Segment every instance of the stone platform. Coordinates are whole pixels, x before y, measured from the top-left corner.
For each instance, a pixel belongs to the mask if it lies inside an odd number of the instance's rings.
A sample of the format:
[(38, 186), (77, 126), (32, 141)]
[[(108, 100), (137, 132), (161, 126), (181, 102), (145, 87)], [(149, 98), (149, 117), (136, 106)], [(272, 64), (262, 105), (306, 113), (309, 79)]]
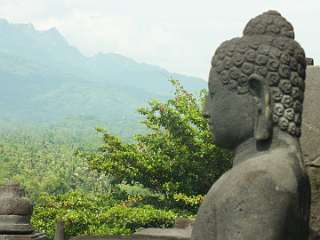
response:
[(192, 228), (190, 225), (189, 227), (185, 228), (149, 228), (143, 229), (137, 232), (130, 236), (107, 236), (103, 237), (85, 236), (72, 237), (70, 240), (190, 240)]
[(0, 240), (47, 240), (47, 239), (46, 235), (39, 233), (33, 233), (31, 234), (23, 234), (19, 235), (15, 234), (1, 234), (0, 236)]
[(159, 239), (178, 240), (176, 239), (186, 240), (190, 239), (191, 235), (192, 228), (191, 227), (184, 229), (174, 228), (168, 229), (154, 228), (150, 228), (144, 229), (138, 232), (133, 235), (135, 237), (139, 237), (142, 239)]

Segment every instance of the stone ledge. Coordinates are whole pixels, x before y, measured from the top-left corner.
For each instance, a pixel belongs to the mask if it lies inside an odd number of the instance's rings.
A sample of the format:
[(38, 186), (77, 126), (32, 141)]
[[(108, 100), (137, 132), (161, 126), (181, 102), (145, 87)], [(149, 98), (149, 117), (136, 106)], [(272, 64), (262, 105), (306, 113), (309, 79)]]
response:
[(190, 240), (191, 232), (191, 228), (187, 230), (185, 229), (175, 229), (177, 228), (171, 229), (147, 228), (149, 229), (144, 229), (130, 236), (100, 236), (102, 237), (94, 236), (83, 236), (73, 237), (69, 240)]
[(190, 227), (189, 227), (185, 229), (177, 228), (171, 228), (167, 229), (155, 228), (149, 228), (141, 230), (135, 233), (133, 236), (144, 237), (146, 238), (149, 237), (164, 239), (182, 239), (190, 239), (191, 235), (192, 228)]
[(34, 233), (32, 234), (20, 234), (22, 235), (16, 234), (1, 234), (0, 236), (0, 240), (48, 240), (48, 239), (45, 234), (39, 233)]
[(21, 234), (30, 234), (34, 231), (31, 225), (29, 224), (0, 224), (0, 233), (8, 233)]

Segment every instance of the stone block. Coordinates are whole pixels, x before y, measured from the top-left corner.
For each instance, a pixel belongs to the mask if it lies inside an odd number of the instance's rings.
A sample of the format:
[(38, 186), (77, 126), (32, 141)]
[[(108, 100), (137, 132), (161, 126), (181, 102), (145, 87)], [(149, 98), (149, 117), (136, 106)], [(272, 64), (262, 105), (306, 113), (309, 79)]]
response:
[(190, 227), (184, 229), (182, 228), (166, 228), (168, 229), (162, 228), (151, 228), (143, 229), (139, 231), (134, 234), (135, 237), (139, 237), (142, 239), (154, 239), (173, 240), (178, 240), (176, 239), (186, 240), (190, 239), (192, 229), (190, 225)]
[(46, 235), (39, 233), (33, 233), (31, 234), (1, 234), (0, 236), (0, 240), (48, 240), (48, 237), (47, 239)]
[(319, 162), (320, 152), (320, 104), (320, 66), (309, 66), (307, 69), (306, 87), (304, 104), (302, 128), (301, 144), (304, 155), (304, 159), (306, 163)]
[(311, 183), (312, 198), (311, 201), (311, 219), (310, 217), (311, 228), (317, 232), (320, 232), (320, 66), (309, 66), (307, 69), (306, 88), (305, 95), (303, 115), (301, 143), (302, 150), (304, 155), (304, 160), (307, 168)]

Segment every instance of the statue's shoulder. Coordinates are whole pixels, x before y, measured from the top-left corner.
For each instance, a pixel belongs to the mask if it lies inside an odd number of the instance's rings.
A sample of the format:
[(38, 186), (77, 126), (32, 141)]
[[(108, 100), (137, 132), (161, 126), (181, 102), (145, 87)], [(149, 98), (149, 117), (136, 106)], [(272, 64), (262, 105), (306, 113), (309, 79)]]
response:
[(241, 182), (245, 181), (249, 183), (253, 181), (271, 181), (272, 183), (280, 188), (285, 189), (288, 191), (295, 191), (297, 188), (299, 180), (305, 177), (305, 174), (300, 164), (300, 160), (298, 154), (291, 154), (286, 151), (282, 149), (277, 149), (272, 151), (258, 155), (239, 164), (232, 169), (233, 174), (237, 175)]
[(216, 199), (216, 201), (224, 200), (225, 199), (218, 196), (232, 197), (237, 193), (238, 198), (242, 197), (247, 198), (247, 195), (243, 192), (251, 192), (251, 190), (255, 189), (255, 191), (269, 191), (273, 192), (276, 191), (291, 193), (295, 194), (299, 184), (299, 175), (303, 178), (303, 173), (300, 169), (299, 166), (294, 164), (296, 161), (295, 157), (287, 154), (262, 154), (247, 160), (235, 166), (223, 175), (212, 187), (208, 195), (211, 195), (210, 199)]

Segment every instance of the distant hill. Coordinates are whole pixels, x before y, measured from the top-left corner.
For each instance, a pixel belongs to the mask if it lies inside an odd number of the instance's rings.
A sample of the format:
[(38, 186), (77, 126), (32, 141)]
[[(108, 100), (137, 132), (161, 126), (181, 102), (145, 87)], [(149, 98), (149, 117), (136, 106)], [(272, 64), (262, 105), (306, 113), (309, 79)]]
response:
[(30, 24), (11, 24), (4, 20), (0, 20), (0, 114), (2, 120), (14, 121), (18, 124), (31, 123), (44, 124), (62, 124), (66, 122), (70, 127), (80, 125), (71, 123), (79, 121), (90, 124), (104, 123), (118, 133), (123, 134), (123, 131), (133, 131), (137, 124), (138, 116), (135, 111), (138, 107), (143, 106), (152, 98), (165, 99), (171, 96), (173, 88), (167, 79), (172, 78), (180, 80), (184, 87), (190, 91), (195, 92), (206, 87), (206, 82), (198, 78), (171, 73), (160, 67), (137, 62), (127, 57), (112, 53), (98, 55), (89, 58), (84, 56), (75, 48), (69, 45), (63, 36), (54, 28), (44, 31), (38, 31)]

